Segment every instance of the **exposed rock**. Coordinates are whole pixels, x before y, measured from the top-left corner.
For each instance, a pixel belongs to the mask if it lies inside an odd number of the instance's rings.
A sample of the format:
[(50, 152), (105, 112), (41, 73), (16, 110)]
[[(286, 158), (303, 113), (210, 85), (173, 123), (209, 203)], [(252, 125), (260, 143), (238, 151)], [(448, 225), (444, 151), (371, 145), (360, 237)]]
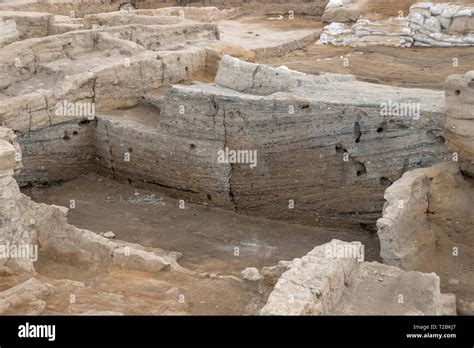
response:
[(471, 176), (474, 176), (474, 82), (474, 71), (470, 71), (464, 75), (453, 75), (448, 78), (446, 82), (446, 111), (445, 130), (446, 138), (449, 148), (455, 152), (454, 157), (457, 154), (461, 169)]
[(195, 7), (189, 6), (191, 7), (170, 7), (146, 10), (138, 10), (137, 14), (143, 15), (164, 16), (170, 16), (172, 17), (190, 20), (206, 22), (215, 22), (221, 20), (234, 18), (241, 15), (245, 9), (241, 7), (226, 9), (220, 9), (213, 6)]
[[(365, 46), (381, 44), (400, 47), (421, 46), (474, 46), (474, 8), (470, 5), (418, 3), (411, 7), (409, 16), (382, 20), (377, 15), (360, 18), (365, 2), (345, 0), (245, 1), (212, 1), (218, 7), (207, 7), (207, 0), (193, 2), (197, 7), (173, 7), (183, 2), (170, 0), (160, 9), (154, 0), (122, 4), (111, 1), (26, 1), (0, 3), (0, 126), (0, 149), (0, 274), (4, 288), (24, 282), (0, 293), (0, 313), (34, 315), (56, 313), (93, 315), (150, 314), (185, 314), (208, 307), (201, 299), (193, 305), (195, 289), (183, 296), (196, 279), (205, 287), (237, 285), (237, 294), (255, 288), (241, 279), (257, 282), (259, 295), (242, 305), (242, 312), (255, 315), (269, 286), (276, 286), (260, 314), (420, 314), (447, 315), (472, 313), (474, 300), (471, 202), (474, 190), (470, 177), (474, 175), (472, 136), (473, 73), (452, 77), (447, 81), (446, 133), (442, 125), (445, 112), (445, 94), (435, 90), (398, 88), (357, 81), (354, 76), (332, 74), (308, 75), (283, 67), (273, 68), (225, 56), (229, 51), (245, 60), (255, 61), (306, 48), (321, 32), (309, 21), (322, 17), (329, 22), (319, 40), (323, 44)], [(192, 211), (187, 202), (223, 207), (243, 213), (313, 225), (354, 226), (359, 230), (379, 218), (386, 186), (396, 181), (385, 193), (386, 202), (378, 224), (382, 258), (388, 265), (364, 262), (364, 249), (360, 242), (347, 243), (334, 240), (293, 261), (280, 261), (277, 266), (243, 269), (241, 278), (213, 269), (209, 272), (183, 270), (177, 262), (180, 253), (118, 240), (112, 231), (100, 234), (68, 224), (68, 208), (37, 203), (20, 192), (19, 185), (50, 185), (92, 172), (135, 185), (135, 195), (119, 196), (128, 212), (163, 207), (166, 198), (138, 193), (139, 187), (159, 187), (161, 193), (176, 197), (185, 214)], [(280, 241), (273, 246), (241, 242), (247, 250), (259, 249), (264, 262), (280, 249)], [(52, 286), (44, 282), (60, 266), (60, 274), (80, 273), (81, 282), (50, 278)], [(229, 20), (249, 13), (263, 15), (263, 19)], [(310, 15), (312, 19), (300, 18), (294, 28), (290, 23), (292, 16)], [(62, 305), (65, 294), (82, 298)], [(163, 270), (180, 271), (177, 277), (158, 273)], [(453, 162), (419, 170), (446, 159)], [(27, 187), (24, 192), (38, 192), (38, 188)], [(125, 237), (126, 232), (118, 227), (117, 234)], [(444, 144), (445, 135), (453, 153)]]
[(455, 314), (454, 294), (441, 295), (439, 278), (434, 274), (429, 274), (417, 272), (404, 272), (397, 268), (374, 262), (363, 262), (363, 246), (357, 242), (350, 243), (334, 240), (329, 243), (317, 247), (300, 259), (294, 259), (288, 269), (278, 281), (266, 304), (261, 310), (260, 315), (316, 315), (339, 314), (366, 315), (385, 315), (389, 314), (408, 315), (451, 315)]
[[(383, 216), (377, 223), (381, 249), (381, 256), (385, 263), (400, 267), (405, 270), (416, 270), (426, 272), (435, 272), (440, 276), (443, 290), (455, 293), (458, 299), (458, 312), (466, 312), (461, 307), (461, 301), (472, 301), (474, 297), (473, 269), (466, 266), (474, 256), (474, 247), (471, 242), (472, 228), (474, 222), (469, 211), (474, 193), (474, 187), (469, 181), (463, 178), (456, 162), (442, 164), (429, 168), (410, 171), (388, 188), (385, 194), (387, 202), (384, 207)], [(458, 278), (457, 284), (449, 281), (455, 273)]]
[(57, 35), (76, 30), (80, 30), (84, 29), (83, 18), (72, 18), (68, 16), (55, 15), (50, 23), (49, 28), (49, 35)]
[(362, 12), (362, 2), (357, 2), (355, 3), (351, 3), (343, 6), (337, 7), (326, 8), (322, 18), (324, 22), (330, 23), (335, 22), (355, 22), (360, 16)]
[(103, 235), (104, 237), (109, 239), (113, 239), (115, 238), (115, 234), (113, 232), (109, 231), (107, 233), (106, 231)]
[[(474, 187), (469, 177), (473, 172), (474, 154), (474, 140), (472, 136), (472, 107), (474, 94), (472, 88), (473, 72), (469, 72), (464, 75), (454, 75), (449, 77), (446, 83), (446, 94), (447, 98), (445, 132), (449, 148), (454, 151), (449, 159), (450, 163), (446, 163), (425, 169), (420, 169), (409, 172), (387, 189), (385, 196), (387, 200), (382, 217), (377, 223), (381, 247), (381, 255), (385, 262), (410, 270), (435, 271), (440, 275), (443, 287), (457, 294), (458, 313), (472, 314), (470, 303), (474, 300), (473, 267), (466, 267), (474, 257), (474, 246), (472, 242), (472, 230), (474, 222), (470, 209), (474, 195)], [(457, 279), (451, 279), (455, 273)]]
[(242, 275), (243, 279), (251, 281), (258, 281), (263, 278), (262, 277), (257, 269), (253, 267), (248, 267), (241, 272), (241, 277)]
[(276, 266), (264, 267), (263, 267), (261, 271), (262, 277), (264, 281), (267, 285), (274, 286), (283, 273), (286, 272), (291, 265), (291, 261), (279, 261), (279, 262)]
[(0, 22), (0, 47), (15, 41), (19, 38), (19, 34), (17, 30), (15, 21), (9, 20), (5, 20), (1, 19)]
[(42, 313), (45, 307), (45, 302), (41, 300), (44, 297), (53, 293), (55, 289), (49, 285), (42, 283), (34, 278), (30, 278), (24, 282), (17, 285), (0, 293), (0, 314), (19, 314), (18, 309), (28, 315), (38, 315)]
[(0, 11), (0, 48), (4, 45), (18, 40), (22, 40), (32, 38), (44, 37), (48, 35), (49, 31), (49, 27), (53, 16), (47, 13), (26, 12)]

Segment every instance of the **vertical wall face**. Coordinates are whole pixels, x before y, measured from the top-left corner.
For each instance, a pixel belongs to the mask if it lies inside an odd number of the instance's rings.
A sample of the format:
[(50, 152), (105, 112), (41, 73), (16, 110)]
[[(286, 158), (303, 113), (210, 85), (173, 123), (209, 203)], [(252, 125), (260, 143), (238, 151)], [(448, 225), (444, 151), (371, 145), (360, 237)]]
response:
[(434, 232), (430, 230), (427, 215), (429, 209), (428, 198), (430, 190), (430, 182), (423, 168), (405, 173), (402, 178), (398, 180), (385, 191), (385, 197), (386, 201), (383, 211), (383, 217), (377, 221), (378, 233), (381, 249), (380, 253), (384, 263), (407, 269), (417, 269), (426, 259), (425, 255), (434, 251), (435, 236)]
[[(231, 185), (237, 208), (248, 213), (302, 221), (310, 224), (356, 222), (365, 223), (376, 218), (383, 204), (383, 192), (387, 181), (396, 179), (408, 168), (430, 164), (438, 159), (437, 150), (443, 148), (427, 137), (430, 127), (437, 128), (436, 123), (424, 126), (413, 120), (393, 123), (380, 117), (378, 106), (361, 107), (327, 104), (312, 100), (296, 102), (290, 98), (284, 100), (249, 101), (236, 99), (225, 102), (226, 115), (239, 115), (227, 117), (227, 143), (229, 148), (256, 150), (258, 154), (258, 166), (252, 170), (249, 165), (239, 164), (233, 166)], [(296, 209), (288, 209), (291, 200), (295, 203)], [(292, 107), (296, 109), (293, 115), (287, 113)], [(383, 133), (377, 131), (385, 121)], [(432, 115), (440, 119), (440, 115)]]
[[(441, 134), (444, 103), (441, 92), (390, 87), (358, 82), (349, 77), (329, 75), (314, 76), (243, 62), (228, 57), (223, 59), (215, 84), (199, 84), (171, 87), (160, 103), (161, 111), (147, 110), (142, 117), (137, 110), (98, 113), (97, 128), (95, 122), (87, 125), (72, 121), (24, 135), (21, 140), (28, 164), (19, 180), (23, 183), (65, 180), (98, 168), (105, 174), (135, 184), (158, 185), (181, 199), (218, 206), (234, 208), (244, 213), (294, 221), (307, 224), (347, 224), (372, 222), (378, 217), (383, 204), (383, 193), (386, 187), (411, 168), (429, 166), (446, 155)], [(144, 81), (142, 92), (154, 90), (199, 69), (206, 60), (201, 50), (188, 52), (178, 60), (175, 54), (167, 54), (160, 58), (165, 64), (158, 81), (154, 75)], [(94, 84), (94, 101), (101, 105), (121, 96), (121, 90), (106, 82), (115, 78), (127, 80), (120, 66), (116, 75), (108, 74), (112, 69), (101, 72)], [(381, 115), (381, 104), (390, 101), (394, 103), (420, 103), (419, 117)], [(146, 59), (144, 65), (129, 65), (146, 77), (152, 73)], [(130, 81), (125, 86), (137, 84), (132, 90), (137, 91), (138, 81)], [(240, 152), (242, 158), (231, 159), (232, 153)], [(145, 99), (153, 97), (156, 93), (145, 94)]]
[(21, 153), (14, 134), (10, 129), (0, 127), (0, 234), (0, 244), (1, 252), (0, 265), (7, 263), (28, 271), (33, 270), (33, 260), (27, 257), (18, 257), (21, 253), (11, 254), (10, 250), (20, 250), (21, 246), (26, 246), (28, 249), (36, 243), (35, 219), (24, 219), (31, 207), (27, 202), (22, 206), (15, 205), (15, 199), (21, 195), (17, 184), (12, 176), (21, 168)]
[(451, 75), (446, 82), (446, 102), (445, 135), (450, 152), (445, 162), (431, 167), (409, 171), (385, 191), (386, 202), (383, 212), (383, 217), (377, 221), (382, 257), (384, 262), (404, 269), (438, 273), (441, 278), (441, 284), (444, 290), (456, 293), (458, 313), (472, 315), (473, 311), (472, 269), (465, 266), (471, 264), (474, 256), (472, 235), (474, 220), (472, 213), (472, 202), (474, 195), (474, 186), (472, 181), (474, 156), (474, 81), (474, 72), (470, 71), (464, 75)]
[[(202, 47), (191, 47), (173, 51), (159, 52), (146, 51), (135, 43), (112, 37), (110, 33), (102, 32), (94, 34), (84, 31), (12, 44), (12, 51), (6, 52), (0, 62), (0, 70), (6, 74), (1, 82), (5, 95), (0, 95), (0, 123), (9, 127), (19, 134), (19, 141), (23, 149), (26, 166), (17, 179), (21, 186), (29, 183), (40, 184), (69, 180), (97, 169), (96, 153), (105, 146), (107, 156), (100, 156), (107, 159), (109, 155), (108, 144), (99, 143), (99, 150), (96, 150), (96, 114), (105, 110), (132, 108), (143, 102), (159, 99), (171, 84), (191, 80), (194, 76), (204, 72), (206, 64), (206, 50)], [(139, 41), (148, 35), (158, 42), (165, 36), (168, 44), (173, 41), (173, 30), (177, 30), (174, 37), (176, 44), (201, 36), (212, 41), (218, 34), (216, 26), (207, 24), (189, 26), (166, 26), (159, 36), (147, 34), (161, 32), (161, 26), (137, 28), (127, 26), (127, 33)], [(19, 67), (12, 69), (10, 65), (19, 51), (35, 53), (20, 55)], [(42, 82), (41, 87), (31, 92), (24, 90), (25, 85)], [(123, 177), (135, 179), (131, 173), (141, 173), (136, 167), (123, 173)], [(138, 134), (136, 139), (131, 139), (131, 149), (138, 143), (145, 147)], [(153, 148), (153, 152), (148, 151), (145, 156), (157, 156), (162, 149)], [(120, 135), (119, 143), (128, 137), (126, 128)], [(207, 192), (200, 193), (197, 186), (192, 191), (199, 191), (203, 200), (207, 199)], [(165, 184), (168, 178), (159, 177)], [(76, 58), (70, 59), (69, 53)], [(105, 161), (104, 167), (110, 167)]]
[[(163, 102), (161, 131), (204, 140), (210, 150), (204, 166), (211, 174), (219, 166), (217, 152), (221, 150), (256, 152), (256, 167), (249, 163), (225, 163), (220, 165), (229, 168), (229, 196), (233, 201), (236, 209), (245, 213), (285, 219), (311, 224), (365, 223), (376, 219), (383, 204), (383, 193), (387, 185), (398, 178), (408, 169), (432, 164), (441, 159), (446, 150), (441, 135), (443, 108), (442, 92), (388, 88), (348, 80), (338, 76), (310, 76), (237, 61), (224, 57), (214, 85), (176, 86)], [(422, 102), (420, 118), (381, 116), (379, 103), (393, 99), (394, 103), (406, 100)], [(216, 129), (205, 125), (210, 109), (216, 109), (221, 116), (225, 132), (223, 143), (213, 143), (207, 140)], [(184, 108), (183, 115), (177, 112), (180, 105)], [(294, 201), (295, 209), (289, 209), (290, 201)], [(329, 101), (338, 95), (338, 103)], [(206, 105), (203, 111), (194, 105)]]
[(99, 115), (97, 129), (97, 153), (101, 171), (120, 180), (127, 180), (136, 185), (145, 184), (156, 185), (178, 198), (195, 202), (220, 206), (233, 207), (229, 194), (229, 165), (221, 165), (217, 163), (217, 149), (223, 148), (225, 135), (223, 112), (214, 105), (212, 98), (200, 101), (198, 96), (191, 92), (186, 97), (187, 103), (176, 97), (176, 91), (183, 87), (173, 87), (167, 92), (161, 114), (157, 110), (147, 109), (141, 112), (143, 117), (136, 117), (140, 111), (135, 110), (135, 117), (127, 116), (120, 112), (110, 112), (106, 115)]
[(20, 186), (27, 184), (37, 184), (52, 183), (72, 179), (95, 170), (95, 137), (96, 121), (70, 121), (31, 132), (19, 137), (18, 140), (21, 144), (23, 159), (25, 165), (23, 169), (16, 177), (17, 181)]
[(445, 131), (447, 142), (450, 149), (454, 152), (453, 156), (458, 156), (461, 165), (461, 169), (465, 171), (467, 175), (474, 176), (474, 71), (470, 71), (464, 75), (453, 75), (448, 78), (445, 85), (446, 97), (446, 108)]

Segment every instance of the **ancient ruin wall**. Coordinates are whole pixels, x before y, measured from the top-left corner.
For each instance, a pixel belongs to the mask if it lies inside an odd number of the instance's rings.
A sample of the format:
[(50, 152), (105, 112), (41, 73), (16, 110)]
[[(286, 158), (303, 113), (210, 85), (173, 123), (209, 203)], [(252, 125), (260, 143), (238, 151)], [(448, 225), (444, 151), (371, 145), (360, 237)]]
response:
[(6, 11), (4, 12), (0, 12), (0, 47), (18, 40), (23, 40), (28, 38), (43, 37), (48, 35), (51, 21), (53, 16), (47, 13), (21, 12)]
[[(217, 150), (227, 148), (233, 150), (257, 150), (259, 162), (254, 169), (248, 164), (221, 164), (230, 170), (229, 181), (231, 206), (246, 213), (297, 220), (313, 224), (325, 219), (326, 224), (332, 220), (365, 222), (375, 218), (382, 205), (382, 195), (386, 185), (400, 176), (408, 167), (427, 166), (439, 160), (445, 150), (442, 140), (443, 97), (438, 92), (387, 87), (352, 81), (344, 81), (346, 77), (328, 75), (316, 77), (239, 61), (226, 56), (222, 61), (215, 85), (176, 86), (170, 89), (163, 103), (159, 123), (163, 131), (186, 139), (190, 150), (179, 156), (193, 158), (193, 152), (205, 151), (217, 161)], [(420, 102), (422, 110), (420, 121), (408, 117), (381, 117), (380, 104), (396, 98), (393, 102), (408, 100)], [(212, 126), (213, 134), (221, 134), (214, 129), (225, 127), (224, 147), (218, 147), (211, 143), (201, 145), (193, 143), (198, 139), (207, 139), (211, 134), (201, 128), (208, 121)], [(192, 169), (180, 179), (185, 187), (192, 176)], [(212, 197), (226, 193), (226, 185), (216, 192), (208, 192)], [(155, 175), (169, 178), (158, 168)], [(294, 201), (297, 208), (289, 209), (290, 200)], [(333, 103), (335, 92), (339, 98)]]
[(397, 268), (374, 262), (363, 262), (364, 248), (359, 242), (348, 243), (336, 240), (330, 242), (317, 247), (301, 258), (293, 260), (277, 282), (265, 305), (260, 312), (261, 315), (329, 315), (333, 314), (354, 315), (452, 315), (456, 313), (455, 304), (455, 297), (451, 294), (441, 294), (439, 277), (435, 273), (405, 272)]
[(386, 263), (395, 265), (408, 269), (415, 269), (421, 265), (425, 259), (425, 254), (433, 251), (435, 238), (434, 233), (428, 227), (429, 213), (437, 212), (447, 216), (461, 216), (465, 213), (463, 220), (469, 220), (472, 215), (467, 204), (470, 198), (466, 197), (472, 191), (471, 186), (462, 176), (472, 176), (473, 171), (474, 155), (473, 118), (474, 92), (473, 88), (474, 72), (470, 71), (464, 75), (451, 75), (446, 82), (446, 102), (445, 135), (450, 152), (447, 163), (430, 168), (411, 171), (404, 174), (402, 178), (389, 187), (385, 193), (386, 202), (382, 218), (378, 220), (379, 236), (381, 243), (381, 255)]
[(458, 312), (462, 314), (474, 314), (473, 271), (471, 266), (474, 253), (472, 238), (472, 227), (474, 223), (472, 212), (472, 202), (474, 195), (474, 186), (472, 180), (473, 158), (472, 117), (473, 91), (470, 85), (474, 72), (469, 72), (462, 76), (458, 75), (450, 76), (446, 83), (446, 93), (447, 101), (446, 110), (445, 135), (451, 152), (445, 162), (432, 167), (410, 171), (386, 190), (385, 195), (386, 202), (383, 211), (383, 217), (377, 221), (382, 257), (385, 263), (398, 266), (407, 270), (418, 270), (439, 273), (443, 288), (456, 293)]
[[(19, 140), (23, 148), (26, 166), (18, 178), (20, 184), (35, 183), (44, 183), (70, 179), (91, 170), (95, 165), (95, 133), (91, 132), (89, 123), (96, 124), (95, 117), (98, 112), (123, 108), (128, 108), (160, 98), (169, 84), (192, 80), (195, 75), (205, 72), (207, 61), (207, 53), (205, 47), (184, 48), (166, 51), (186, 40), (198, 41), (217, 40), (218, 32), (215, 25), (205, 24), (179, 25), (173, 26), (130, 26), (115, 28), (84, 31), (13, 43), (8, 51), (3, 51), (0, 60), (0, 70), (4, 72), (2, 81), (3, 93), (0, 97), (0, 123), (16, 131), (20, 136)], [(94, 114), (88, 115), (67, 112), (69, 105), (94, 105)], [(158, 52), (148, 51), (142, 46), (126, 39), (130, 37), (151, 49), (160, 48), (166, 50)], [(63, 106), (59, 113), (58, 106)]]
[(99, 2), (92, 0), (85, 0), (77, 1), (69, 0), (49, 1), (45, 2), (41, 1), (31, 1), (27, 1), (13, 2), (0, 4), (0, 11), (26, 11), (47, 13), (59, 15), (78, 17), (83, 17), (88, 14), (103, 12), (110, 12), (119, 10), (120, 5), (112, 1)]
[(454, 157), (457, 153), (461, 168), (468, 176), (474, 176), (474, 70), (462, 75), (453, 75), (448, 78), (445, 85), (446, 97), (446, 108), (445, 131), (448, 147), (455, 152)]
[(93, 0), (82, 0), (80, 1), (66, 0), (44, 2), (36, 1), (25, 1), (18, 3), (10, 3), (0, 4), (0, 11), (25, 11), (44, 12), (59, 15), (64, 15), (68, 16), (72, 14), (76, 17), (83, 17), (87, 15), (97, 13), (118, 11), (123, 4), (132, 3), (137, 9), (152, 9), (177, 6), (195, 6), (199, 7), (208, 6), (214, 6), (220, 9), (229, 9), (238, 7), (242, 8), (243, 13), (252, 14), (273, 14), (277, 13), (288, 14), (291, 10), (297, 15), (303, 15), (312, 16), (320, 18), (324, 14), (324, 9), (329, 0), (293, 0), (290, 2), (287, 0), (215, 0), (193, 0), (189, 1), (175, 0), (145, 0), (127, 1), (109, 0), (98, 3)]
[[(156, 255), (142, 247), (118, 241), (111, 241), (91, 231), (76, 228), (67, 222), (67, 208), (35, 203), (28, 197), (20, 192), (19, 188), (13, 176), (21, 167), (21, 153), (12, 131), (0, 126), (0, 204), (2, 208), (0, 212), (0, 244), (12, 251), (13, 247), (38, 248), (36, 255), (42, 258), (59, 259), (63, 262), (79, 267), (94, 271), (112, 266), (116, 266), (143, 271), (157, 272), (164, 269), (171, 270), (180, 269), (174, 256), (167, 255)], [(1, 260), (1, 264), (7, 264), (12, 267), (18, 267), (29, 272), (34, 272), (34, 263), (39, 260), (32, 259), (33, 253), (26, 255), (21, 255), (17, 253)]]
[[(50, 132), (50, 140), (46, 141), (41, 131), (19, 139), (32, 164), (28, 163), (19, 182), (48, 182), (49, 178), (69, 179), (76, 167), (82, 174), (89, 158), (97, 159), (94, 163), (102, 173), (138, 185), (158, 185), (178, 198), (200, 203), (223, 206), (247, 213), (308, 223), (367, 223), (376, 219), (383, 204), (383, 192), (387, 185), (401, 176), (407, 169), (430, 165), (440, 159), (446, 151), (442, 142), (443, 97), (440, 92), (379, 86), (354, 81), (352, 77), (329, 74), (314, 76), (243, 62), (226, 56), (222, 61), (215, 85), (201, 84), (171, 87), (162, 101), (152, 101), (162, 110), (149, 111), (144, 118), (123, 117), (121, 112), (98, 113), (95, 154), (89, 151), (86, 128), (77, 121), (54, 127)], [(408, 100), (420, 104), (420, 118), (381, 116), (381, 104), (391, 100), (395, 103)], [(218, 150), (232, 150), (257, 151), (256, 165), (244, 164), (218, 163)], [(57, 174), (41, 171), (41, 167), (47, 168), (46, 153), (55, 154), (50, 158), (64, 164), (66, 169)], [(166, 69), (174, 73), (173, 62), (182, 68), (186, 56), (181, 56), (180, 64), (171, 55)], [(78, 162), (68, 167), (62, 159), (73, 144), (71, 160)], [(36, 145), (41, 143), (44, 148), (43, 156), (33, 159)], [(100, 82), (101, 74), (94, 87), (96, 92), (113, 84)], [(80, 146), (85, 150), (82, 155), (76, 151)], [(338, 94), (338, 102), (333, 102), (334, 92)], [(115, 95), (120, 98), (121, 90), (115, 90)], [(175, 79), (172, 73), (168, 81)], [(295, 209), (289, 208), (292, 201)]]

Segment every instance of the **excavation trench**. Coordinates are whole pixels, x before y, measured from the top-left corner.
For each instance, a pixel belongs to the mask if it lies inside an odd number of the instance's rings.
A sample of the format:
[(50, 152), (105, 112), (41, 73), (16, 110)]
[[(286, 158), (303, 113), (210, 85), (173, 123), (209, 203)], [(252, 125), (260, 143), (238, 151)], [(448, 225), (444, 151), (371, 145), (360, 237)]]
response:
[[(36, 3), (35, 9), (56, 14), (2, 14), (17, 23), (18, 35), (1, 43), (9, 45), (0, 57), (0, 121), (0, 162), (1, 200), (6, 205), (0, 216), (7, 222), (4, 235), (14, 242), (38, 243), (40, 254), (35, 264), (20, 264), (20, 270), (0, 267), (0, 292), (14, 287), (12, 293), (33, 293), (11, 308), (0, 303), (0, 313), (65, 314), (258, 314), (269, 300), (263, 313), (274, 314), (387, 314), (454, 314), (454, 296), (441, 294), (438, 276), (405, 271), (415, 270), (440, 273), (442, 290), (457, 293), (459, 312), (470, 313), (472, 300), (472, 271), (465, 263), (473, 257), (467, 229), (456, 226), (463, 219), (431, 199), (451, 190), (433, 184), (408, 213), (412, 213), (428, 199), (431, 205), (419, 213), (432, 237), (424, 250), (417, 250), (413, 259), (387, 253), (399, 248), (405, 257), (406, 245), (403, 232), (418, 226), (408, 214), (387, 227), (395, 236), (384, 236), (381, 226), (392, 203), (388, 194), (407, 179), (402, 174), (446, 160), (451, 154), (444, 141), (445, 96), (439, 86), (455, 67), (445, 67), (428, 76), (415, 65), (426, 55), (422, 48), (410, 50), (403, 59), (394, 59), (396, 48), (377, 47), (360, 49), (313, 46), (323, 27), (312, 18), (267, 18), (269, 10), (289, 13), (287, 5), (262, 4), (257, 11), (265, 17), (241, 17), (255, 8), (220, 10), (214, 8), (146, 9), (152, 2), (140, 2), (139, 10), (94, 14), (90, 5)], [(365, 261), (383, 261), (403, 268), (327, 257), (327, 247), (340, 243), (332, 239), (363, 244), (345, 244), (362, 250)], [(327, 1), (313, 1), (298, 5), (298, 14), (320, 17)], [(253, 282), (240, 272), (249, 266), (275, 273)], [(384, 104), (416, 107), (417, 114), (381, 113)], [(461, 258), (444, 265), (450, 248), (459, 244), (464, 253)], [(219, 151), (245, 153), (245, 161), (221, 160)], [(298, 306), (285, 306), (294, 285), (298, 285)], [(400, 286), (408, 292), (407, 307), (394, 301)], [(432, 48), (432, 62), (446, 61), (448, 53)], [(312, 75), (254, 63), (284, 64)], [(103, 12), (112, 11), (122, 4), (112, 2), (98, 5)], [(429, 309), (412, 288), (428, 292)], [(450, 92), (463, 98), (467, 87), (463, 85)], [(453, 50), (463, 60), (473, 48)], [(81, 19), (57, 16), (73, 9)], [(432, 177), (449, 186), (453, 181), (437, 174)], [(25, 18), (36, 26), (30, 32), (23, 24)], [(0, 8), (23, 9), (21, 5), (1, 4)], [(11, 130), (15, 131), (22, 155), (21, 159)], [(470, 61), (456, 71), (473, 68)], [(350, 65), (340, 65), (343, 58), (349, 58)], [(367, 56), (374, 62), (367, 71)], [(318, 271), (322, 283), (313, 282)], [(387, 61), (394, 63), (387, 75)]]
[[(116, 239), (150, 248), (158, 248), (183, 255), (177, 261), (194, 274), (160, 272), (159, 276), (119, 268), (91, 270), (75, 263), (71, 263), (61, 255), (42, 253), (35, 267), (40, 279), (56, 287), (56, 294), (46, 301), (47, 305), (42, 314), (95, 314), (257, 314), (265, 304), (271, 287), (241, 280), (240, 272), (247, 267), (273, 266), (281, 260), (291, 260), (305, 254), (315, 245), (323, 244), (335, 238), (348, 241), (359, 240), (365, 244), (366, 260), (379, 260), (378, 240), (376, 234), (358, 226), (331, 228), (292, 224), (239, 214), (228, 209), (211, 207), (220, 201), (206, 192), (186, 188), (181, 190), (178, 185), (157, 178), (161, 167), (167, 163), (163, 146), (169, 138), (160, 139), (160, 109), (149, 105), (131, 109), (99, 113), (95, 120), (76, 120), (36, 130), (18, 137), (23, 157), (23, 168), (16, 178), (23, 191), (36, 202), (69, 207), (68, 222), (77, 227), (101, 234), (112, 231)], [(186, 142), (183, 146), (190, 156), (201, 148), (199, 142)], [(73, 305), (68, 302), (71, 293), (77, 300)], [(200, 204), (190, 203), (196, 193)], [(156, 182), (149, 178), (154, 174)], [(69, 279), (78, 283), (63, 281)]]
[[(182, 206), (179, 198), (187, 193), (173, 190), (173, 198), (169, 196), (170, 191), (159, 185), (146, 185), (147, 189), (132, 186), (138, 181), (131, 175), (131, 183), (112, 179), (113, 171), (106, 170), (104, 176), (91, 165), (89, 174), (77, 175), (73, 168), (87, 169), (84, 165), (76, 167), (72, 165), (58, 170), (62, 175), (68, 174), (68, 181), (58, 181), (53, 185), (43, 181), (41, 186), (27, 186), (21, 190), (36, 202), (69, 207), (68, 222), (79, 228), (93, 231), (100, 234), (112, 231), (116, 239), (139, 244), (149, 248), (159, 248), (182, 255), (178, 260), (180, 265), (195, 273), (161, 272), (155, 276), (145, 273), (117, 268), (92, 271), (67, 263), (64, 257), (41, 254), (35, 267), (41, 279), (56, 287), (56, 295), (48, 300), (43, 314), (80, 314), (87, 313), (118, 314), (257, 314), (264, 305), (272, 287), (252, 282), (242, 281), (240, 273), (245, 267), (256, 267), (273, 266), (281, 260), (291, 260), (308, 252), (313, 246), (328, 242), (334, 238), (349, 241), (356, 239), (364, 243), (366, 260), (379, 260), (379, 249), (377, 235), (360, 228), (319, 228), (251, 217), (228, 210), (186, 202)], [(93, 129), (96, 125), (92, 122), (78, 127)], [(86, 286), (65, 283), (63, 279), (70, 279)], [(73, 293), (77, 301), (73, 304), (69, 304), (69, 297)], [(82, 132), (70, 138), (68, 142), (80, 137)]]

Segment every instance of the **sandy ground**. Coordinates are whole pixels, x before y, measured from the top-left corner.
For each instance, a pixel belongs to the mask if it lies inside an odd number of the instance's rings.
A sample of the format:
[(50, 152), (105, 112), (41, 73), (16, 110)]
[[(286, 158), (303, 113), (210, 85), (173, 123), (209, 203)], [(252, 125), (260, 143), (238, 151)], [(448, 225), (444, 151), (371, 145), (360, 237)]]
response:
[[(442, 89), (443, 83), (450, 74), (461, 74), (474, 69), (474, 47), (434, 48), (400, 48), (380, 46), (361, 48), (334, 46), (318, 46), (312, 43), (306, 49), (292, 52), (281, 57), (266, 59), (260, 62), (274, 66), (284, 65), (292, 69), (311, 74), (318, 74), (322, 72), (329, 72), (354, 75), (360, 80), (377, 83), (397, 86)], [(458, 67), (453, 66), (454, 59), (457, 59)], [(347, 58), (348, 67), (343, 58)]]
[[(234, 21), (219, 21), (222, 42), (214, 46), (223, 46), (222, 51), (251, 61), (251, 55), (243, 52), (266, 51), (257, 58), (257, 62), (274, 66), (284, 65), (292, 69), (310, 74), (318, 74), (322, 72), (329, 72), (354, 75), (361, 80), (370, 82), (397, 86), (442, 89), (444, 81), (450, 74), (461, 74), (474, 69), (474, 47), (424, 47), (401, 48), (381, 46), (363, 47), (358, 48), (328, 45), (324, 46), (316, 45), (317, 38), (310, 42), (305, 48), (294, 50), (296, 42), (303, 41), (316, 33), (316, 38), (326, 24), (309, 18), (300, 18), (269, 21), (266, 17), (244, 17)], [(366, 3), (366, 13), (373, 11), (383, 13), (382, 8), (391, 15), (398, 15), (398, 8), (404, 9), (406, 14), (413, 1), (399, 1), (390, 0), (381, 2), (373, 1)], [(281, 47), (277, 50), (268, 51), (268, 47)], [(240, 48), (233, 50), (229, 47)], [(392, 3), (391, 7), (386, 5)]]
[(300, 40), (305, 37), (312, 35), (318, 36), (325, 25), (321, 22), (305, 18), (299, 18), (289, 19), (287, 15), (283, 20), (269, 20), (265, 17), (243, 17), (236, 20), (224, 20), (217, 22), (220, 32), (220, 40), (225, 44), (229, 44), (239, 46), (244, 49), (254, 49), (271, 46), (275, 46)]

